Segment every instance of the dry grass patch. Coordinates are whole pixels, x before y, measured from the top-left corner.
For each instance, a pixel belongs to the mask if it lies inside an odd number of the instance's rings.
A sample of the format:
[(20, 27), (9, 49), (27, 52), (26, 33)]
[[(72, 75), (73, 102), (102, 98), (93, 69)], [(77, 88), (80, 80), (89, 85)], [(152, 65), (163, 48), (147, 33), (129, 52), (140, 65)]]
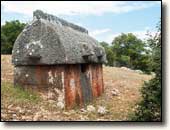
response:
[[(96, 121), (105, 120), (120, 121), (124, 120), (128, 120), (129, 114), (134, 111), (135, 104), (141, 99), (140, 91), (139, 91), (142, 86), (144, 82), (150, 80), (152, 77), (149, 75), (144, 74), (140, 74), (134, 71), (130, 70), (125, 70), (121, 68), (113, 67), (109, 67), (103, 66), (103, 75), (104, 81), (105, 91), (102, 96), (94, 100), (91, 104), (96, 108), (96, 112), (88, 112), (85, 105), (84, 109), (87, 111), (83, 113), (78, 107), (73, 110), (61, 110), (57, 108), (55, 100), (54, 102), (47, 101), (41, 98), (38, 94), (25, 91), (20, 88), (17, 88), (12, 85), (13, 81), (13, 67), (11, 63), (11, 55), (1, 55), (1, 82), (2, 80), (1, 89), (1, 112), (2, 120), (27, 120), (25, 121), (38, 120), (57, 121), (64, 120), (68, 121), (69, 120), (79, 120), (77, 121), (92, 120)], [(100, 105), (106, 108), (107, 112), (103, 115), (98, 114), (97, 110)], [(120, 93), (114, 97), (111, 92), (116, 89)]]

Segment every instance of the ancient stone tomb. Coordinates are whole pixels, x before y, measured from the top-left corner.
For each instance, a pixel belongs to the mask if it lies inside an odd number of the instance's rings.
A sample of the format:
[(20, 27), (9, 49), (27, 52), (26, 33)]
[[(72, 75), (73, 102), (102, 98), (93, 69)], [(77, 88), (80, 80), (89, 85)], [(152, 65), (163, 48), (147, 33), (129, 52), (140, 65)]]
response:
[(102, 67), (102, 63), (106, 62), (106, 57), (104, 49), (99, 45), (97, 41), (88, 35), (88, 31), (81, 27), (74, 24), (68, 22), (55, 16), (44, 13), (38, 10), (33, 13), (33, 20), (29, 23), (26, 26), (16, 40), (13, 49), (12, 58), (12, 62), (15, 66), (14, 73), (14, 84), (22, 87), (29, 90), (38, 91), (46, 95), (48, 99), (54, 100), (60, 104), (64, 104), (64, 106), (68, 109), (72, 108), (76, 106), (82, 106), (87, 103), (93, 100), (93, 98), (100, 96), (104, 91), (103, 80)]

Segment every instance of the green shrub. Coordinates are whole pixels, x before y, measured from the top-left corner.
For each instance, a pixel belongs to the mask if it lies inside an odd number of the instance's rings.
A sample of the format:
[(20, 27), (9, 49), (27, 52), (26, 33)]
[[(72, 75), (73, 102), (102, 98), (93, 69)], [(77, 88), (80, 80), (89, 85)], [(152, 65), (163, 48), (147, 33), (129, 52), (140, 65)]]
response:
[(17, 20), (14, 21), (6, 22), (4, 26), (3, 24), (1, 27), (1, 54), (11, 54), (12, 52), (13, 45), (17, 37), (21, 32), (25, 26), (25, 24), (23, 23), (21, 23)]
[(154, 78), (147, 83), (145, 83), (141, 90), (142, 97), (142, 101), (136, 105), (138, 106), (134, 114), (131, 118), (134, 121), (161, 121), (161, 106), (162, 100), (161, 102), (162, 93), (161, 88), (162, 90), (161, 83), (161, 45), (161, 26), (159, 25), (158, 31), (156, 35), (149, 40), (151, 43), (151, 44), (153, 51), (152, 59), (153, 59), (152, 69), (155, 73), (156, 74), (155, 78)]

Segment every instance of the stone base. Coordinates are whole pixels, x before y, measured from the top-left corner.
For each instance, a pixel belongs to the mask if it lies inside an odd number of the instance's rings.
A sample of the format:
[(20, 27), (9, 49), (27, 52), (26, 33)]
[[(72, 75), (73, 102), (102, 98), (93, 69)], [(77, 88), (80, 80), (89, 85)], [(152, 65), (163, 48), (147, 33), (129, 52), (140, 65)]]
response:
[(66, 108), (69, 109), (74, 107), (75, 106), (82, 106), (87, 103), (93, 100), (93, 98), (100, 96), (104, 91), (102, 72), (102, 64), (77, 64), (73, 65), (58, 65), (28, 66), (16, 66), (14, 70), (14, 84), (33, 91), (38, 91), (45, 94), (46, 95), (48, 99), (56, 100), (56, 101), (64, 103)]

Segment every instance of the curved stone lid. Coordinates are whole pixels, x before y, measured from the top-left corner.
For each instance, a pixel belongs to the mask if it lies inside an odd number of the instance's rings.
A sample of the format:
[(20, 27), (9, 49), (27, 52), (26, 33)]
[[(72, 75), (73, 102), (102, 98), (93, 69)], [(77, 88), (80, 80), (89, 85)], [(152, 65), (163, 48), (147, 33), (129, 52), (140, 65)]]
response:
[(66, 26), (70, 27), (75, 30), (86, 33), (88, 34), (88, 30), (87, 30), (84, 28), (74, 24), (66, 21), (53, 15), (45, 13), (40, 10), (37, 10), (33, 12), (33, 17), (39, 19), (44, 19), (49, 21), (56, 22), (58, 24), (63, 25), (61, 26)]
[(106, 56), (104, 48), (94, 39), (88, 35), (87, 30), (79, 26), (69, 23), (64, 20), (62, 20), (52, 15), (49, 15), (38, 10), (34, 12), (34, 17), (32, 21), (26, 25), (24, 29), (15, 41), (12, 54), (12, 63), (15, 65), (44, 65), (67, 64), (90, 63), (102, 63), (106, 62)]

